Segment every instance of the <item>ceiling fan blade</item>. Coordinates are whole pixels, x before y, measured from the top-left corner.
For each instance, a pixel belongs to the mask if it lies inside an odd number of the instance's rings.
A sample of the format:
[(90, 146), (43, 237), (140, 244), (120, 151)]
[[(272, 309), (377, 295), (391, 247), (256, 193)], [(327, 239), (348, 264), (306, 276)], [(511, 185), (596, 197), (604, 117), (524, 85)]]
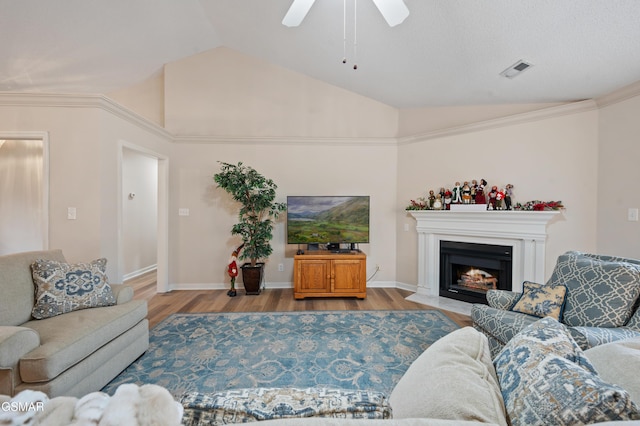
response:
[(403, 22), (407, 18), (409, 14), (409, 10), (402, 0), (373, 0), (374, 3), (389, 25), (389, 26), (393, 27)]
[(294, 27), (299, 26), (309, 11), (315, 0), (294, 0), (284, 18), (283, 19), (282, 24), (288, 27)]

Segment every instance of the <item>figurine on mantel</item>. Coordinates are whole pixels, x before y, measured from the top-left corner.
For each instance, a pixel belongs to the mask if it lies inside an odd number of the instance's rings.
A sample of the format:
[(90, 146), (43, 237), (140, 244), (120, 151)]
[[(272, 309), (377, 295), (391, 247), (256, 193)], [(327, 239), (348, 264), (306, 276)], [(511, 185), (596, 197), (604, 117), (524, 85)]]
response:
[(432, 208), (435, 210), (441, 210), (443, 206), (442, 203), (442, 198), (440, 194), (439, 193), (435, 195), (435, 199), (433, 203)]
[(475, 199), (475, 203), (478, 204), (487, 204), (486, 198), (484, 192), (485, 187), (487, 186), (487, 182), (485, 179), (481, 179), (479, 184), (478, 184), (476, 188)]
[(470, 204), (471, 202), (471, 188), (468, 181), (465, 181), (463, 185), (461, 190), (462, 202), (464, 204)]
[(494, 185), (488, 194), (489, 202), (487, 205), (487, 209), (488, 211), (491, 207), (492, 210), (497, 210), (498, 192), (497, 186)]
[(454, 186), (451, 192), (452, 192), (451, 200), (451, 204), (458, 204), (462, 203), (462, 187), (459, 181), (456, 181)]
[(429, 192), (428, 203), (429, 201), (429, 206), (432, 210), (434, 208), (435, 198), (436, 200), (435, 194), (433, 190), (430, 190)]
[(506, 210), (512, 210), (513, 185), (511, 184), (507, 184), (505, 188), (505, 194), (504, 201), (506, 208)]

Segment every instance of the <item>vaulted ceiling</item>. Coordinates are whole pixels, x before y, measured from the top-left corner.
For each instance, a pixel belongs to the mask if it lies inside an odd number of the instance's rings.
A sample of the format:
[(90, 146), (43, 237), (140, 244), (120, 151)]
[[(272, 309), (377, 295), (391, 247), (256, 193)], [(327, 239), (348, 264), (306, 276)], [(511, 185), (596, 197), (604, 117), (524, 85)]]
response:
[[(598, 97), (640, 80), (640, 0), (404, 0), (411, 13), (401, 25), (390, 28), (370, 0), (346, 0), (346, 21), (343, 0), (317, 0), (300, 26), (289, 29), (280, 23), (293, 0), (0, 0), (0, 91), (21, 92), (107, 93), (137, 84), (162, 70), (163, 65), (222, 45), (399, 108), (438, 106), (576, 101)], [(500, 72), (521, 59), (534, 65), (513, 80), (501, 76)], [(357, 13), (354, 17), (354, 1), (357, 1)]]

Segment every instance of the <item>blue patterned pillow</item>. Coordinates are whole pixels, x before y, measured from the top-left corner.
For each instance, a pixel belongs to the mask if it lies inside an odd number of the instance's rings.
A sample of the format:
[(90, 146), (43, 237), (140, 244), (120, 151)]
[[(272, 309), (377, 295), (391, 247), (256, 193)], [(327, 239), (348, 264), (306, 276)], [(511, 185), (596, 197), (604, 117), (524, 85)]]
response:
[(291, 418), (326, 417), (364, 419), (384, 419), (391, 418), (391, 410), (386, 395), (380, 392), (357, 390), (347, 390), (323, 388), (248, 388), (208, 394), (195, 392), (186, 393), (180, 400), (184, 408), (183, 426), (197, 426), (252, 422), (261, 420)]
[(73, 311), (95, 307), (115, 305), (116, 300), (108, 283), (106, 272), (107, 259), (101, 258), (88, 263), (71, 264), (50, 260), (38, 259), (31, 265), (33, 280), (36, 287), (35, 304), (32, 310), (32, 316), (36, 319), (44, 319)]
[(528, 326), (507, 343), (494, 361), (508, 417), (512, 426), (540, 424), (570, 425), (620, 420), (631, 420), (640, 419), (640, 413), (627, 392), (618, 386), (606, 383), (599, 378), (594, 368), (571, 337), (566, 327), (548, 316)]
[(564, 304), (566, 291), (566, 287), (559, 285), (546, 285), (525, 281), (523, 284), (523, 292), (521, 296), (511, 309), (513, 311), (535, 316), (542, 318), (549, 316), (559, 321)]
[(608, 256), (588, 254), (579, 252), (567, 252), (559, 257), (551, 277), (547, 285), (564, 285), (567, 289), (565, 304), (562, 319), (563, 323), (570, 326), (601, 327), (619, 327), (625, 324), (631, 317), (636, 300), (640, 294), (640, 264), (628, 259)]

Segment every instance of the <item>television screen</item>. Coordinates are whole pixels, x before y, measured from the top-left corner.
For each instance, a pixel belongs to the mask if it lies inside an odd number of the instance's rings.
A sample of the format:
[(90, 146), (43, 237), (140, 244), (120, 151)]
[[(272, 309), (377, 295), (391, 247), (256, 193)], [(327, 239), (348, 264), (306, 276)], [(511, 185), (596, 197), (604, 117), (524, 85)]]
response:
[(369, 243), (369, 196), (287, 196), (287, 243), (294, 244), (341, 243)]

